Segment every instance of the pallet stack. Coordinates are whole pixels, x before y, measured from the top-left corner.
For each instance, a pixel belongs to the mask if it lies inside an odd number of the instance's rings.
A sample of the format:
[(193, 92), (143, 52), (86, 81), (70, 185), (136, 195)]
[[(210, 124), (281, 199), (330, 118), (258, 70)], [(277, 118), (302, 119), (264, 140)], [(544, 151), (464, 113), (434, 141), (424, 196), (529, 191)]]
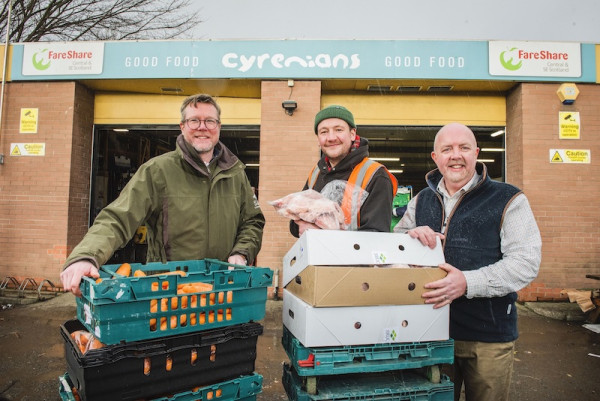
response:
[(453, 399), (453, 384), (441, 371), (440, 365), (453, 363), (454, 342), (449, 338), (449, 306), (437, 309), (423, 303), (424, 284), (444, 277), (446, 273), (436, 266), (444, 261), (440, 243), (433, 251), (405, 234), (316, 230), (307, 230), (283, 258), (283, 333), (282, 342), (291, 363), (284, 365), (283, 384), (290, 400), (299, 401), (373, 399), (390, 400), (411, 399), (443, 401)]
[[(209, 259), (165, 263), (131, 264), (132, 271), (141, 270), (140, 277), (124, 277), (117, 274), (118, 265), (103, 266), (98, 281), (85, 277), (81, 285), (82, 297), (77, 299), (77, 319), (68, 321), (61, 325), (61, 334), (64, 340), (67, 372), (59, 378), (59, 392), (62, 400), (102, 401), (106, 400), (231, 401), (252, 401), (262, 390), (262, 376), (254, 371), (255, 366), (257, 337), (263, 333), (263, 327), (257, 321), (264, 318), (268, 285), (272, 284), (272, 270), (267, 268), (239, 266), (230, 271), (227, 263)], [(81, 349), (81, 342), (75, 342), (75, 336), (90, 333), (103, 345), (96, 349)]]

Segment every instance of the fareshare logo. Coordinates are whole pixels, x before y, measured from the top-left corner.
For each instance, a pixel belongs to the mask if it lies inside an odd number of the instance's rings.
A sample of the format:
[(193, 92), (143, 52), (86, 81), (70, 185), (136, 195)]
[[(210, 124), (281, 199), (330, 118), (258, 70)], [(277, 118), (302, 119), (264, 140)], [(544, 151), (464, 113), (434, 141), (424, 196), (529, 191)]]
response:
[(48, 50), (47, 48), (33, 54), (32, 60), (32, 64), (35, 69), (39, 71), (43, 71), (46, 70), (50, 67), (51, 63), (52, 62), (48, 60)]
[(568, 42), (539, 42), (517, 41), (489, 41), (488, 46), (489, 75), (498, 76), (545, 77), (561, 78), (577, 78), (582, 76), (582, 57), (581, 44)]
[(512, 47), (510, 50), (501, 52), (500, 55), (500, 62), (502, 66), (506, 69), (510, 71), (516, 71), (520, 69), (523, 65), (523, 61), (521, 59), (518, 63), (514, 64), (514, 60), (516, 56), (517, 47)]
[(44, 42), (42, 43), (27, 43), (23, 44), (22, 68), (22, 76), (34, 76), (73, 75), (81, 76), (84, 75), (95, 75), (102, 74), (104, 59), (104, 42)]

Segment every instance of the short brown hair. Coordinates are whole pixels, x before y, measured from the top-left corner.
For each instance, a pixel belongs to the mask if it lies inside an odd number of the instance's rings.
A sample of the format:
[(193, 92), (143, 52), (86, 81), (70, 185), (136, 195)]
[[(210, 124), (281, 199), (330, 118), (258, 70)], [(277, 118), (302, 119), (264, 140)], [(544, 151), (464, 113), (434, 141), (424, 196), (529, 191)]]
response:
[(213, 105), (217, 111), (218, 119), (220, 119), (221, 110), (219, 106), (213, 97), (207, 94), (198, 94), (187, 97), (182, 104), (180, 109), (181, 115), (181, 119), (182, 123), (186, 118), (185, 113), (185, 109), (191, 104), (194, 108), (199, 103), (204, 103)]

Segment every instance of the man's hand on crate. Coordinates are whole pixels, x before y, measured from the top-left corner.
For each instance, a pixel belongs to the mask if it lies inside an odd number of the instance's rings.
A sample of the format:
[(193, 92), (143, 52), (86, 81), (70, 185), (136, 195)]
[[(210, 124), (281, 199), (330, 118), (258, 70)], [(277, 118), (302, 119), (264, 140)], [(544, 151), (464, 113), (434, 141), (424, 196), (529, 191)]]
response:
[[(240, 254), (234, 254), (228, 257), (228, 263), (240, 265), (247, 265), (247, 261), (245, 256)], [(233, 270), (234, 268), (235, 267), (229, 266), (229, 270)]]
[(80, 284), (83, 276), (86, 276), (94, 278), (99, 278), (99, 272), (92, 262), (85, 260), (80, 260), (68, 266), (60, 275), (61, 282), (63, 283), (63, 288), (65, 292), (72, 292), (76, 297), (81, 297)]

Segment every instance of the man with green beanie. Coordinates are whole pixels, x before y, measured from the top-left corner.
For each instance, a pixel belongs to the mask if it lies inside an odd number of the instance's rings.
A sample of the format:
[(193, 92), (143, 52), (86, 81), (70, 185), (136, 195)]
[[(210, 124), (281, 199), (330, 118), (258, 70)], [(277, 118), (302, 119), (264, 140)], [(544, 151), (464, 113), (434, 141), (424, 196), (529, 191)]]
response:
[[(357, 130), (352, 113), (341, 105), (330, 105), (317, 113), (314, 124), (314, 129), (322, 154), (321, 158), (311, 172), (303, 189), (311, 189), (321, 192), (328, 183), (337, 180), (345, 183), (345, 187), (340, 194), (342, 211), (344, 212), (345, 222), (348, 230), (373, 231), (389, 232), (392, 214), (392, 204), (397, 186), (397, 180), (384, 166), (368, 158), (368, 139), (357, 136)], [(306, 229), (320, 229), (315, 224), (300, 220), (291, 220), (290, 232), (298, 238)]]

